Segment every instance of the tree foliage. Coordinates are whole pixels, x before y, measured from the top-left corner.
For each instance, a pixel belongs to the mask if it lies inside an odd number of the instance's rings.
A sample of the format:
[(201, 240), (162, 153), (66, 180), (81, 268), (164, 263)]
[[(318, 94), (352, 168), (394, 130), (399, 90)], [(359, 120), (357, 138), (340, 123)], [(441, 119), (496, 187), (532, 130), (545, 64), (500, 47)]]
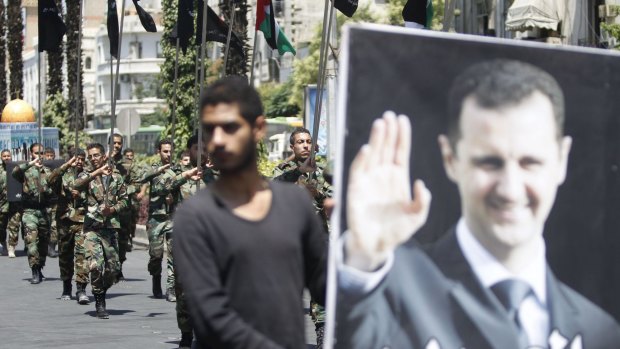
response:
[[(72, 120), (77, 120), (77, 126), (74, 121), (71, 127), (76, 127), (81, 130), (84, 128), (84, 121), (83, 78), (83, 73), (84, 61), (80, 58), (79, 75), (80, 78), (78, 82), (78, 47), (81, 10), (81, 0), (66, 0), (66, 11), (65, 22), (67, 29), (66, 43), (65, 48), (67, 63), (67, 88), (69, 102), (68, 109)], [(80, 103), (77, 106), (77, 119), (76, 116), (76, 103)]]
[(7, 102), (7, 91), (6, 68), (6, 24), (6, 9), (4, 1), (0, 1), (0, 71), (5, 75), (0, 77), (0, 113), (3, 109)]
[[(75, 145), (75, 128), (71, 127), (70, 122), (67, 117), (68, 113), (68, 103), (63, 96), (61, 91), (48, 96), (45, 102), (43, 110), (43, 123), (45, 126), (58, 128), (59, 132), (59, 141), (61, 150)], [(78, 146), (84, 148), (88, 142), (89, 138), (87, 134), (81, 130), (78, 133)]]
[(264, 113), (267, 118), (296, 116), (300, 111), (299, 105), (290, 103), (290, 97), (292, 92), (293, 82), (294, 81), (290, 80), (282, 84), (274, 84), (270, 83), (261, 85), (258, 89), (259, 95), (260, 93), (264, 109)]
[(22, 32), (24, 27), (23, 26), (21, 11), (21, 0), (8, 0), (7, 7), (8, 33), (7, 37), (8, 39), (9, 66), (10, 84), (9, 89), (10, 99), (19, 99), (23, 98), (23, 62), (22, 58), (23, 44)]

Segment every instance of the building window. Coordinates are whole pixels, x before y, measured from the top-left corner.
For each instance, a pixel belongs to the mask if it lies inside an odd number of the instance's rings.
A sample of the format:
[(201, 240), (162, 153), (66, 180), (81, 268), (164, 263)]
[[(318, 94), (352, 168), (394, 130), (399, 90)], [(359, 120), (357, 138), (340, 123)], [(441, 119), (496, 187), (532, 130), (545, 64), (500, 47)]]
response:
[(92, 67), (92, 61), (91, 56), (90, 58), (89, 56), (85, 58), (85, 68), (86, 70), (90, 70)]
[(130, 49), (131, 57), (134, 59), (141, 59), (142, 57), (142, 43), (140, 42), (135, 41), (130, 44)]
[(156, 44), (156, 54), (157, 58), (163, 58), (163, 51), (161, 43), (161, 41), (157, 41)]

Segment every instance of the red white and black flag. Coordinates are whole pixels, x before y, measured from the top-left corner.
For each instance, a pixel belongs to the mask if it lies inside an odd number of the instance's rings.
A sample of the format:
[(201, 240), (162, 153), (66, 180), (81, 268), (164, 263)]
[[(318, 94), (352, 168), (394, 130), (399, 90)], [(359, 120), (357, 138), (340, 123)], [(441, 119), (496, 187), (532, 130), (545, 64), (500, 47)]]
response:
[(39, 52), (47, 51), (48, 52), (59, 52), (61, 43), (66, 32), (66, 26), (62, 20), (58, 9), (54, 0), (39, 0), (38, 5), (38, 33), (39, 39), (38, 48)]
[(119, 24), (117, 11), (116, 0), (108, 0), (107, 19), (107, 32), (110, 44), (110, 55), (118, 60), (118, 52), (119, 30)]

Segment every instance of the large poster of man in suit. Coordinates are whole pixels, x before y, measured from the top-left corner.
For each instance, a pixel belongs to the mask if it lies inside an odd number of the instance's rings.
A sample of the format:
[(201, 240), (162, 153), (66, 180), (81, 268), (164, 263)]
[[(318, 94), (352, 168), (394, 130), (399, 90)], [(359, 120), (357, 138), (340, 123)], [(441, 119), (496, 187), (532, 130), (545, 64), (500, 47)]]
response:
[(349, 28), (345, 36), (341, 72), (341, 157), (336, 166), (337, 207), (335, 217), (339, 238), (332, 260), (336, 265), (335, 348), (613, 348), (620, 344), (620, 253), (620, 91), (620, 55), (608, 51), (548, 45), (369, 25)]

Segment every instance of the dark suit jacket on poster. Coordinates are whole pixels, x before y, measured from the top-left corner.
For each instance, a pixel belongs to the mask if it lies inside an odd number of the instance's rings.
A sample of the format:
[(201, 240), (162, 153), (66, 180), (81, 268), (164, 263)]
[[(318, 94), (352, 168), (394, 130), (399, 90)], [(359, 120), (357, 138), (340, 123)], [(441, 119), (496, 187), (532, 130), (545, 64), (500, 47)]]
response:
[[(370, 293), (363, 295), (340, 289), (338, 296), (336, 339), (336, 348), (431, 348), (454, 349), (462, 348), (477, 349), (487, 348), (518, 349), (517, 329), (505, 310), (490, 290), (482, 286), (462, 253), (454, 229), (442, 239), (424, 251), (418, 244), (412, 241), (396, 250), (392, 268), (381, 283)], [(597, 349), (620, 348), (620, 328), (614, 319), (598, 307), (556, 279), (551, 271), (547, 268), (547, 288), (549, 307), (551, 343), (566, 343), (550, 347), (571, 348), (572, 344), (581, 340), (583, 349)]]

